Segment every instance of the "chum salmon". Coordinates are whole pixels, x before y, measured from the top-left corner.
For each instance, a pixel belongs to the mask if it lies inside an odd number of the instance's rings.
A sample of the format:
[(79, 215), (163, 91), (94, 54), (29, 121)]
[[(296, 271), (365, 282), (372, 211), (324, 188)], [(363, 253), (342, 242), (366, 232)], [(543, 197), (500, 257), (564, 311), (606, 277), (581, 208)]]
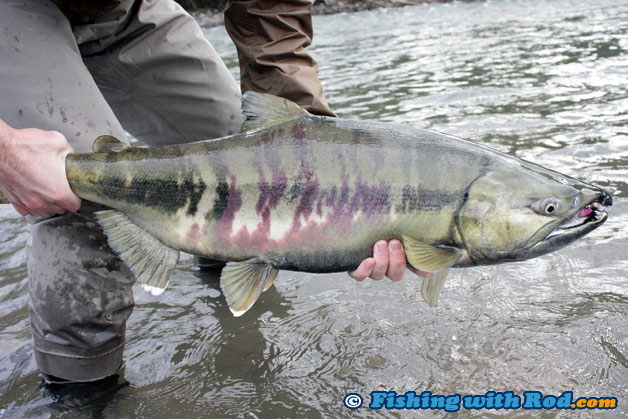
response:
[(435, 305), (449, 268), (494, 264), (529, 259), (561, 248), (600, 226), (607, 218), (607, 208), (613, 203), (610, 194), (600, 188), (472, 142), (435, 132), (396, 124), (313, 116), (289, 100), (249, 91), (243, 97), (243, 111), (247, 119), (240, 134), (202, 142), (150, 148), (129, 147), (110, 136), (100, 137), (94, 145), (94, 153), (68, 155), (65, 169), (71, 188), (80, 197), (112, 208), (95, 214), (111, 245), (148, 291), (158, 294), (165, 289), (181, 251), (228, 262), (221, 274), (221, 287), (232, 312), (237, 316), (247, 311), (274, 280), (280, 270), (322, 273), (352, 270), (371, 254), (375, 241), (397, 239), (403, 242), (408, 264), (434, 275), (423, 279), (422, 294), (428, 303)]

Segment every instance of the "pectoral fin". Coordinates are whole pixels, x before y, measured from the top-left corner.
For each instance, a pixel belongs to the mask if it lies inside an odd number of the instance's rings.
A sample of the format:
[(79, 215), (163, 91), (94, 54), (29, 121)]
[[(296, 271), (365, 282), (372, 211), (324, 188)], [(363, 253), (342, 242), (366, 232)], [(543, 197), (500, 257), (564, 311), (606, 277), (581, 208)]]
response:
[(257, 300), (263, 291), (269, 288), (277, 275), (278, 270), (265, 263), (254, 260), (243, 262), (228, 262), (222, 271), (220, 285), (229, 307), (234, 316), (238, 317), (244, 314)]
[(447, 276), (449, 271), (447, 268), (438, 272), (434, 273), (428, 278), (423, 278), (421, 290), (424, 300), (432, 307), (437, 306), (438, 298), (440, 292), (444, 285)]
[(107, 236), (109, 245), (136, 276), (144, 289), (154, 295), (158, 295), (162, 293), (168, 284), (171, 274), (179, 259), (179, 252), (166, 246), (156, 238), (135, 224), (123, 214), (114, 210), (107, 210), (93, 213)]
[(406, 256), (409, 263), (417, 269), (429, 272), (436, 272), (453, 266), (462, 256), (463, 252), (456, 248), (445, 246), (437, 246), (431, 245), (404, 235), (403, 239)]

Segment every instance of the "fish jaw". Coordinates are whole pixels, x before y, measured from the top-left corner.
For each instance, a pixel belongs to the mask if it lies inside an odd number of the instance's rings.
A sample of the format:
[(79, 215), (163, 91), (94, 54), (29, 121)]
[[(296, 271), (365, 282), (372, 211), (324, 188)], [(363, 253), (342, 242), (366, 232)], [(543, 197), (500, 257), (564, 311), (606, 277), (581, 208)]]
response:
[(608, 211), (612, 205), (613, 200), (610, 194), (602, 190), (597, 198), (581, 207), (573, 216), (567, 219), (550, 232), (543, 240), (529, 248), (522, 259), (527, 259), (542, 255), (566, 246), (594, 230), (603, 224), (608, 219)]
[(463, 245), (468, 251), (475, 265), (486, 265), (525, 260), (543, 255), (562, 248), (600, 226), (607, 218), (606, 211), (612, 204), (612, 197), (603, 189), (528, 163), (512, 160), (509, 165), (493, 168), (474, 180), (467, 191), (465, 202), (458, 211), (456, 221)]
[(495, 264), (532, 259), (560, 249), (570, 244), (599, 227), (608, 219), (608, 210), (612, 204), (612, 196), (605, 191), (598, 188), (597, 196), (580, 207), (573, 210), (570, 216), (545, 233), (538, 241), (534, 239), (530, 240), (530, 246), (517, 248), (510, 252), (501, 255), (500, 259), (493, 259), (486, 261), (479, 261), (475, 257), (474, 262), (476, 265)]

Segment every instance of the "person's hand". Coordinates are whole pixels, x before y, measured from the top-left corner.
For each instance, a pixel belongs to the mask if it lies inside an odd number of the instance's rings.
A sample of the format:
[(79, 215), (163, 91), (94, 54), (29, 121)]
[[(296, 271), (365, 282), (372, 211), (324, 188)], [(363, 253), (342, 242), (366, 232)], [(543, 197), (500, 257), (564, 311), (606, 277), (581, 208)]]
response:
[(384, 239), (376, 242), (373, 249), (373, 257), (364, 260), (357, 269), (348, 273), (351, 277), (358, 281), (361, 281), (368, 277), (376, 280), (380, 280), (385, 276), (396, 282), (402, 279), (406, 267), (416, 274), (425, 277), (429, 277), (431, 273), (418, 270), (407, 264), (403, 247), (400, 241), (394, 239), (387, 243)]
[(44, 216), (50, 213), (63, 213), (67, 210), (74, 212), (80, 208), (80, 199), (71, 190), (66, 177), (65, 168), (65, 159), (68, 153), (73, 153), (73, 149), (61, 133), (54, 131), (45, 131), (37, 129), (14, 129), (0, 119), (0, 190), (21, 215), (33, 214), (40, 216)]

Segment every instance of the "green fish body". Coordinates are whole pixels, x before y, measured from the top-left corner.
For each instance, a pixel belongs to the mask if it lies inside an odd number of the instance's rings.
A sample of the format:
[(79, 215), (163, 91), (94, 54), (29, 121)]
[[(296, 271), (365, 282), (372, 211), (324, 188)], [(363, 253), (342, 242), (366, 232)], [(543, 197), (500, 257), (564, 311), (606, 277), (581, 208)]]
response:
[(312, 116), (293, 103), (277, 97), (250, 92), (244, 95), (243, 110), (248, 118), (241, 134), (203, 142), (152, 148), (125, 147), (110, 136), (97, 140), (94, 153), (70, 155), (65, 162), (69, 184), (79, 197), (113, 208), (96, 214), (112, 247), (149, 290), (156, 294), (164, 289), (181, 251), (229, 262), (222, 272), (221, 285), (233, 313), (243, 314), (272, 282), (280, 269), (319, 273), (351, 270), (372, 253), (373, 244), (379, 239), (402, 239), (409, 263), (419, 269), (436, 273), (423, 283), (423, 295), (433, 305), (449, 268), (528, 259), (560, 248), (602, 224), (606, 218), (605, 208), (613, 203), (610, 195), (601, 189), (483, 146), (439, 133), (392, 124)]

